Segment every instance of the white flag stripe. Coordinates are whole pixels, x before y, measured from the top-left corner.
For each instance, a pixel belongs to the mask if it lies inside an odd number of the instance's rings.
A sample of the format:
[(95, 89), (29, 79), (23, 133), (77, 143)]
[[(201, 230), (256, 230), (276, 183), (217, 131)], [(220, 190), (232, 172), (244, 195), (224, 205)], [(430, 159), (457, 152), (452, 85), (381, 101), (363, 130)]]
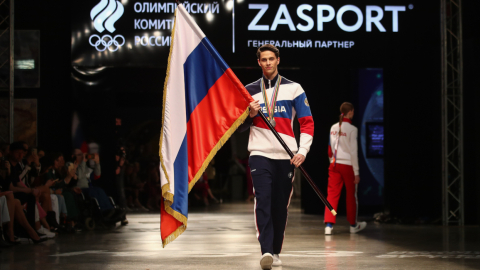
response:
[[(170, 192), (174, 195), (174, 183), (175, 179), (174, 170), (174, 164), (187, 130), (186, 121), (186, 115), (184, 75), (183, 65), (186, 61), (188, 57), (202, 40), (186, 21), (190, 20), (177, 11), (172, 53), (170, 60), (170, 67), (167, 85), (167, 91), (165, 103), (165, 108), (162, 144), (161, 150), (164, 164), (170, 183)], [(161, 185), (162, 186), (168, 183), (164, 172), (160, 167)], [(183, 8), (180, 4), (179, 8)]]
[(183, 5), (179, 5), (177, 11), (177, 15), (181, 15), (182, 19), (189, 24), (190, 28), (188, 29), (191, 30), (195, 33), (195, 35), (201, 39), (202, 39), (206, 36), (205, 35), (202, 30), (201, 30), (193, 19), (186, 10)]

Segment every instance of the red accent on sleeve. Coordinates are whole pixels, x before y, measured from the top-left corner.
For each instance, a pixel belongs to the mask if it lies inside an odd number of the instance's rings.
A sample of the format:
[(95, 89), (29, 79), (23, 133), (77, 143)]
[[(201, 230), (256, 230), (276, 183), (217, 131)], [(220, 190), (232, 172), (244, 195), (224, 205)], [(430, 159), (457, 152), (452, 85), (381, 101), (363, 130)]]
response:
[(95, 175), (94, 173), (94, 180), (98, 180), (101, 176), (102, 175)]
[(311, 116), (307, 116), (305, 117), (299, 118), (298, 120), (300, 124), (300, 129), (301, 133), (303, 133), (311, 135), (313, 138), (314, 132), (314, 124), (313, 117)]
[(331, 147), (331, 145), (329, 145), (328, 148), (328, 154), (329, 158), (332, 158), (333, 157), (333, 153)]

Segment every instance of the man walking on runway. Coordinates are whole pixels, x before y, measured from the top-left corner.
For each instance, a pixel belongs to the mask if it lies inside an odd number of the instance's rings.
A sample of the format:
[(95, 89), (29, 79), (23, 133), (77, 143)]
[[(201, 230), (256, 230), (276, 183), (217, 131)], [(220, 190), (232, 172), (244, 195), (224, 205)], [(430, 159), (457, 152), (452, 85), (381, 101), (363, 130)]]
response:
[[(257, 232), (257, 237), (260, 243), (262, 255), (260, 262), (262, 269), (271, 269), (272, 265), (277, 266), (282, 264), (279, 255), (282, 248), (288, 213), (288, 208), (293, 191), (292, 184), (294, 177), (294, 167), (300, 166), (305, 160), (313, 139), (314, 124), (308, 101), (302, 86), (279, 75), (277, 67), (280, 62), (279, 51), (274, 45), (266, 44), (257, 49), (257, 61), (263, 72), (262, 78), (246, 86), (246, 88), (255, 101), (250, 104), (250, 114), (245, 123), (239, 128), (241, 132), (250, 128), (250, 135), (248, 149), (250, 153), (249, 164), (253, 181), (255, 200), (255, 220)], [(288, 146), (296, 155), (291, 159), (258, 114), (260, 108), (268, 116), (267, 118)], [(300, 143), (298, 147), (294, 134), (292, 122), (297, 115), (300, 126)]]

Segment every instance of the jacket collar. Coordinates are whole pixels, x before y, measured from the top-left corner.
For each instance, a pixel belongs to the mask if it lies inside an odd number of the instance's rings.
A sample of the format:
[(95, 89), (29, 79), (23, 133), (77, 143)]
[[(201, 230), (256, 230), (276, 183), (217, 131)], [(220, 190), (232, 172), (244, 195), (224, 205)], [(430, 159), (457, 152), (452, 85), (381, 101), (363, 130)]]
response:
[[(278, 72), (277, 75), (270, 81), (271, 87), (275, 87), (274, 86), (277, 81), (279, 74)], [(269, 82), (269, 79), (266, 78), (264, 74), (262, 74), (263, 79), (265, 84), (265, 86), (268, 90), (269, 83), (268, 85)]]
[(352, 124), (352, 123), (351, 119), (347, 118), (343, 118), (343, 122), (346, 122)]

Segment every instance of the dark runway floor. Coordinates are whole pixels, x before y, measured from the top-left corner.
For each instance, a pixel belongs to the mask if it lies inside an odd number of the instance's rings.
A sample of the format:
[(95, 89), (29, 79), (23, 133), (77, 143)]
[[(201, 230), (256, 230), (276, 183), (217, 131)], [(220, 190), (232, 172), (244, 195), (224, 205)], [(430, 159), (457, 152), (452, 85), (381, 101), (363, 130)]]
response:
[[(159, 233), (159, 213), (133, 213), (128, 216), (130, 224), (124, 227), (119, 226), (112, 230), (102, 230), (59, 235), (57, 238), (38, 245), (25, 243), (11, 248), (0, 250), (0, 269), (84, 269), (88, 270), (105, 269), (207, 269), (259, 269), (260, 248), (255, 236), (253, 213), (253, 204), (222, 204), (196, 210), (190, 213), (188, 230), (163, 250)], [(323, 217), (302, 214), (299, 208), (291, 206), (283, 250), (280, 256), (283, 263), (283, 267), (274, 267), (274, 270), (307, 269), (326, 269), (330, 270), (353, 269), (480, 269), (480, 227), (458, 227), (390, 225), (369, 223), (366, 229), (358, 234), (350, 234), (345, 217), (340, 218), (332, 236), (324, 236)]]

